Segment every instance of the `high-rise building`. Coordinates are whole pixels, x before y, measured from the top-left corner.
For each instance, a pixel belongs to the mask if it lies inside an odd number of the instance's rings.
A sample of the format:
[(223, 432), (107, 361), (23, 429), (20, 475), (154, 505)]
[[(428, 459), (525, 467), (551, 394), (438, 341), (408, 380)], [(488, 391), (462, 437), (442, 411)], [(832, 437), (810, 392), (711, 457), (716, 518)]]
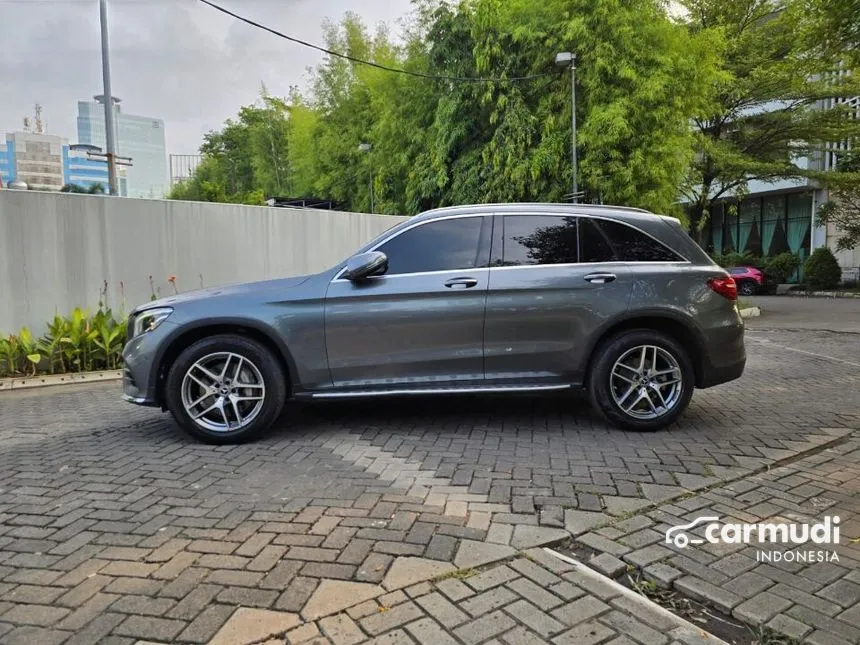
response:
[[(90, 158), (89, 153), (102, 153), (101, 149), (95, 146), (87, 144), (79, 144), (64, 147), (63, 164), (65, 183), (72, 184), (88, 189), (99, 183), (107, 194), (109, 183), (107, 165), (104, 160)], [(124, 168), (118, 172), (118, 188), (120, 196), (127, 196), (127, 180)]]
[(3, 180), (3, 184), (7, 185), (15, 180), (24, 181), (32, 190), (59, 190), (64, 184), (63, 162), (64, 152), (68, 146), (67, 140), (61, 137), (37, 132), (15, 132), (6, 134), (5, 143), (0, 143), (0, 176)]
[[(132, 158), (132, 166), (127, 168), (126, 193), (128, 197), (151, 198), (162, 198), (169, 189), (164, 123), (161, 119), (123, 113), (120, 108), (120, 99), (113, 97), (112, 102), (115, 124), (117, 155)], [(77, 131), (79, 143), (97, 146), (106, 152), (105, 117), (105, 100), (103, 95), (98, 95), (91, 101), (78, 101)]]

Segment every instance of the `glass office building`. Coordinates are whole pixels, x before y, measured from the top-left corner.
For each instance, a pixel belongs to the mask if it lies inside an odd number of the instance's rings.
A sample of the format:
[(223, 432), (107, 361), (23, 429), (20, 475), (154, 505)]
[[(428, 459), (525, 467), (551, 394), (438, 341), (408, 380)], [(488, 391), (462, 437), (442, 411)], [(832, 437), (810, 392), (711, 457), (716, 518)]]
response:
[[(117, 143), (117, 155), (124, 157), (131, 157), (133, 165), (124, 169), (126, 177), (125, 186), (126, 196), (142, 198), (163, 198), (169, 189), (164, 123), (161, 119), (127, 114), (120, 110), (120, 99), (113, 97), (113, 106)], [(79, 143), (97, 146), (106, 151), (104, 100), (103, 96), (96, 96), (92, 102), (82, 101), (78, 102), (77, 130)]]

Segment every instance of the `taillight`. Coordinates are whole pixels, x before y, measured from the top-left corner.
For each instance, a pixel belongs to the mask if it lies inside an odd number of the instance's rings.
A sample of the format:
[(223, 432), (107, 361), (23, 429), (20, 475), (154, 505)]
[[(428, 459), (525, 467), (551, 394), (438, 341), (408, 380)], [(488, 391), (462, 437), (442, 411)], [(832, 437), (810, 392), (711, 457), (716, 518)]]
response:
[(733, 277), (715, 277), (708, 280), (708, 286), (715, 292), (731, 301), (737, 301), (737, 286)]

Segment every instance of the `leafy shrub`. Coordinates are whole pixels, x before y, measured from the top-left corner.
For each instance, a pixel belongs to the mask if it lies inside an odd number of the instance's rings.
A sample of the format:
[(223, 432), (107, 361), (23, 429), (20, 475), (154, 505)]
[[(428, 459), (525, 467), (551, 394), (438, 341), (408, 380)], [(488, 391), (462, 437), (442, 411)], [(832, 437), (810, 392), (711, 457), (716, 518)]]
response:
[(830, 249), (826, 247), (821, 247), (814, 250), (810, 257), (806, 261), (804, 267), (806, 279), (806, 283), (810, 290), (814, 291), (831, 290), (836, 289), (841, 279), (841, 269), (834, 255)]
[(712, 259), (720, 266), (724, 268), (730, 268), (740, 266), (744, 266), (761, 267), (763, 262), (762, 259), (750, 253), (730, 253), (721, 255), (718, 254), (711, 255)]
[(801, 261), (799, 257), (789, 252), (785, 252), (766, 259), (764, 267), (766, 286), (773, 289), (779, 284), (784, 284), (797, 270), (801, 266)]
[(95, 371), (103, 369), (117, 369), (121, 364), (121, 352), (127, 337), (127, 321), (123, 315), (118, 320), (111, 310), (100, 307), (93, 315), (77, 307), (67, 318), (56, 315), (43, 336), (35, 338), (27, 327), (23, 328), (18, 334), (0, 338), (0, 377), (24, 375), (33, 377), (38, 373), (74, 372)]

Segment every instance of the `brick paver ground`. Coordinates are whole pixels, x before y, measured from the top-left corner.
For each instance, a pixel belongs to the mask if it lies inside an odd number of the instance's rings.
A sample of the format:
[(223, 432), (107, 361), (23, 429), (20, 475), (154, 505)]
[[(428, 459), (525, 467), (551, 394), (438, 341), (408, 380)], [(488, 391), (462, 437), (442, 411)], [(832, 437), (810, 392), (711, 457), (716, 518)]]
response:
[[(693, 491), (735, 480), (807, 451), (843, 441), (860, 423), (860, 363), (855, 360), (857, 337), (813, 332), (752, 331), (748, 372), (740, 382), (699, 393), (680, 425), (663, 432), (639, 435), (607, 428), (581, 402), (560, 398), (488, 398), (374, 402), (317, 406), (290, 406), (275, 431), (256, 444), (224, 447), (203, 446), (177, 433), (166, 415), (119, 402), (116, 383), (0, 394), (0, 643), (61, 643), (208, 642), (240, 607), (270, 611), (273, 624), (294, 613), (301, 628), (308, 602), (340, 581), (373, 586), (402, 571), (403, 558), (424, 558), (469, 569), (625, 517)], [(525, 642), (541, 633), (521, 602), (533, 602), (525, 582), (503, 584), (505, 601), (473, 618), (513, 624), (503, 642)], [(373, 637), (392, 643), (420, 640), (407, 626), (435, 615), (409, 597), (402, 626), (372, 625), (334, 643)], [(600, 615), (598, 633), (574, 641), (546, 632), (556, 642), (601, 642), (619, 635), (644, 642), (625, 611), (610, 604), (613, 614)], [(470, 642), (468, 632), (440, 624), (453, 642)]]

